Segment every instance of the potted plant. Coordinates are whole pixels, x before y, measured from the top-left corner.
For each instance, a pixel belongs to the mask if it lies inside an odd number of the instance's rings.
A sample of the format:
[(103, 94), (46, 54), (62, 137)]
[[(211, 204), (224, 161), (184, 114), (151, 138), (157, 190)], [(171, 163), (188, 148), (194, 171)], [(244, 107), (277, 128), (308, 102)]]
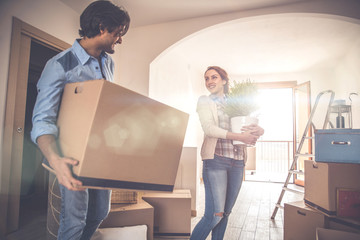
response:
[[(258, 119), (250, 115), (260, 108), (257, 102), (258, 89), (257, 85), (249, 80), (239, 82), (237, 81), (233, 81), (230, 86), (225, 107), (224, 108), (224, 112), (230, 117), (231, 121), (231, 131), (240, 133), (242, 126), (249, 125), (253, 123), (258, 123)], [(233, 141), (233, 145), (244, 144), (240, 141)]]

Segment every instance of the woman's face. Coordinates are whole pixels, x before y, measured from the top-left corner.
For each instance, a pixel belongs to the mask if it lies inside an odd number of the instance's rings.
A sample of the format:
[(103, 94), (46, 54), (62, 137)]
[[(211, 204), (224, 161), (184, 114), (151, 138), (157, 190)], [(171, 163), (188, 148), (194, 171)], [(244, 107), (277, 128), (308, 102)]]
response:
[(213, 69), (211, 69), (206, 72), (204, 77), (205, 79), (205, 85), (208, 90), (210, 93), (215, 95), (222, 96), (224, 95), (224, 85), (226, 84), (226, 80), (222, 80), (222, 79), (218, 72)]

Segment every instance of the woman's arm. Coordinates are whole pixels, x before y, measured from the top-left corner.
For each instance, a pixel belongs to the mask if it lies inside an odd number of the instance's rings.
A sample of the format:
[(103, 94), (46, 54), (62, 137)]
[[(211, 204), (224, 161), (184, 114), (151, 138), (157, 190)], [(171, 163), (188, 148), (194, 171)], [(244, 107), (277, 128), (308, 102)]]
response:
[(216, 113), (213, 112), (216, 111), (216, 106), (214, 102), (207, 96), (201, 96), (198, 101), (197, 107), (197, 111), (202, 128), (205, 134), (206, 135), (210, 137), (219, 138), (225, 139), (228, 131), (219, 127), (218, 128), (218, 123), (216, 122), (215, 117)]

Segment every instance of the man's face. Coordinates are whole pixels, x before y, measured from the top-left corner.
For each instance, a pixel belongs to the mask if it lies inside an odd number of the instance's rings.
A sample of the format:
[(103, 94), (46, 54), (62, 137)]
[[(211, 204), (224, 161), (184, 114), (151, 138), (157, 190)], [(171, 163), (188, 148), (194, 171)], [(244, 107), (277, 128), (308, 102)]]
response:
[(117, 44), (121, 44), (122, 42), (122, 35), (123, 27), (121, 26), (117, 28), (112, 32), (110, 34), (107, 29), (101, 31), (101, 49), (107, 53), (112, 54), (115, 52), (115, 45)]

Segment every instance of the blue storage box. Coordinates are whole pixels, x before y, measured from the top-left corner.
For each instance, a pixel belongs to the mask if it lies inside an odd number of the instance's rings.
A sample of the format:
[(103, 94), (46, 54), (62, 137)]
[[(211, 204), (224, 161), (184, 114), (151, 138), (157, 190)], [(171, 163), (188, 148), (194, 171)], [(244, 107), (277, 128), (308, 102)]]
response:
[(320, 130), (315, 130), (315, 161), (320, 162), (345, 163), (355, 163), (360, 164), (360, 129), (324, 129)]

